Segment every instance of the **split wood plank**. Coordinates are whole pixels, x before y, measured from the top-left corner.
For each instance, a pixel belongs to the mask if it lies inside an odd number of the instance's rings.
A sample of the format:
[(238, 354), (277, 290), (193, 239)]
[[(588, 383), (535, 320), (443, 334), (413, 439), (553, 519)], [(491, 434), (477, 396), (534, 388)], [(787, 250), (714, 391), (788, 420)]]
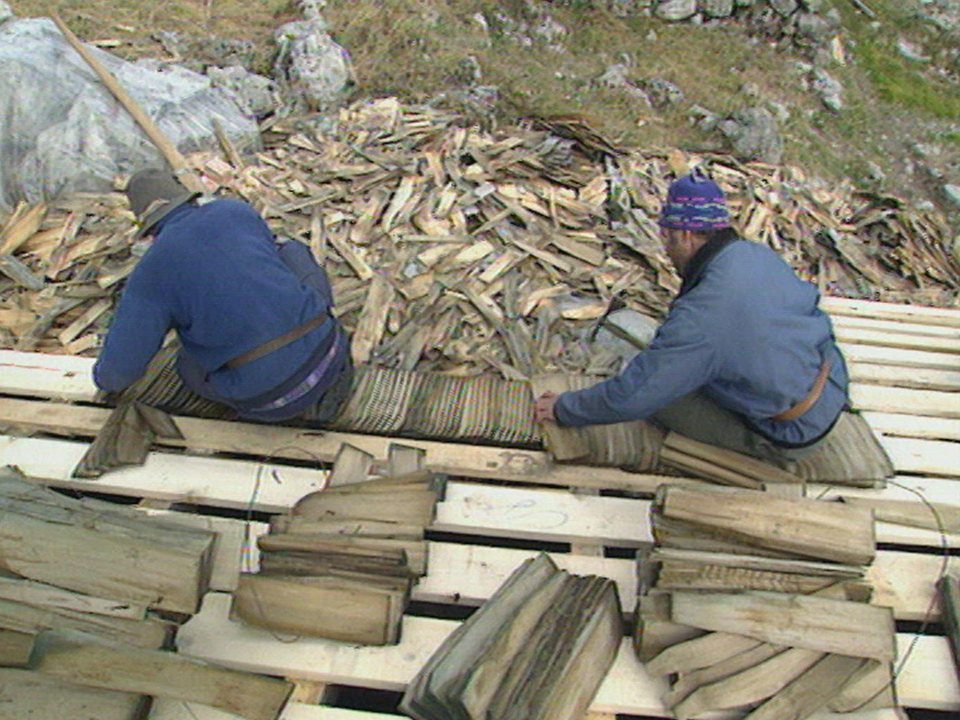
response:
[(206, 665), (173, 652), (144, 650), (99, 641), (94, 637), (80, 632), (48, 631), (38, 635), (34, 652), (31, 658), (31, 669), (64, 681), (90, 687), (168, 697), (204, 703), (230, 711), (250, 720), (276, 720), (292, 689), (292, 685), (284, 681)]
[(25, 578), (96, 597), (106, 597), (173, 612), (194, 612), (208, 586), (208, 571), (213, 539), (211, 533), (169, 525), (160, 520), (147, 521), (134, 510), (100, 501), (69, 498), (32, 483), (11, 476), (0, 478), (0, 552), (3, 568)]
[(393, 287), (383, 275), (375, 275), (370, 285), (360, 318), (354, 331), (351, 343), (352, 358), (355, 364), (360, 364), (369, 361), (374, 351), (378, 346), (385, 331), (387, 316), (391, 308), (395, 292)]
[(953, 309), (862, 300), (823, 296), (819, 304), (821, 308), (832, 315), (863, 317), (913, 323), (956, 327), (960, 326), (960, 310)]
[[(143, 695), (79, 686), (32, 671), (15, 669), (0, 669), (0, 705), (3, 709), (4, 720), (32, 720), (52, 718), (69, 718), (73, 720), (141, 720), (150, 698)], [(238, 716), (233, 715), (228, 720), (237, 720)]]
[(670, 592), (671, 621), (707, 630), (741, 634), (770, 643), (892, 662), (895, 654), (893, 616), (889, 609), (825, 598), (753, 591), (739, 594), (679, 592)]
[(956, 574), (949, 573), (938, 579), (936, 586), (938, 599), (941, 606), (945, 630), (952, 652), (954, 664), (959, 679), (960, 677), (960, 581)]
[(0, 599), (9, 600), (41, 607), (59, 608), (74, 611), (121, 618), (140, 619), (146, 617), (147, 605), (125, 601), (112, 600), (74, 592), (53, 585), (22, 579), (4, 577), (0, 576)]
[(369, 478), (375, 461), (373, 455), (352, 445), (344, 444), (338, 453), (328, 477), (327, 486), (331, 487), (361, 482)]
[[(425, 467), (432, 472), (485, 479), (496, 479), (547, 485), (652, 492), (666, 480), (665, 476), (627, 472), (616, 468), (584, 467), (554, 463), (547, 452), (325, 431), (320, 433), (311, 430), (270, 425), (231, 422), (176, 416), (175, 421), (185, 439), (158, 438), (157, 444), (263, 457), (332, 462), (343, 444), (351, 444), (374, 455), (379, 466), (388, 463), (390, 445), (401, 444), (420, 449), (425, 453)], [(64, 435), (96, 435), (111, 411), (96, 407), (64, 405), (10, 398), (0, 398), (0, 426), (16, 426)], [(113, 472), (95, 482), (109, 482)], [(701, 485), (702, 481), (687, 479), (690, 484)], [(259, 465), (270, 472), (276, 467)], [(131, 468), (118, 471), (126, 474)]]
[(755, 458), (736, 452), (697, 441), (675, 432), (669, 432), (664, 439), (664, 446), (680, 453), (702, 459), (761, 483), (769, 482), (791, 484), (802, 484), (803, 480), (798, 476)]
[(835, 503), (825, 503), (813, 500), (786, 500), (753, 491), (721, 488), (691, 488), (664, 486), (658, 493), (654, 510), (665, 518), (681, 522), (731, 540), (772, 549), (831, 561), (865, 566), (874, 558), (875, 550), (872, 514), (868, 511)]
[[(386, 648), (354, 648), (335, 642), (304, 638), (294, 643), (282, 643), (265, 631), (229, 621), (230, 596), (220, 593), (209, 593), (200, 612), (185, 624), (178, 633), (178, 646), (182, 653), (235, 668), (387, 690), (402, 690), (457, 624), (451, 621), (410, 616), (404, 617), (404, 635), (399, 645)], [(960, 710), (960, 685), (950, 664), (950, 652), (946, 639), (941, 637), (898, 634), (898, 658), (913, 644), (913, 649), (897, 679), (899, 697), (903, 706), (951, 711)], [(614, 665), (604, 682), (592, 708), (596, 711), (667, 717), (667, 711), (659, 697), (668, 690), (665, 684), (652, 678), (635, 656), (631, 641), (625, 639)]]
[(786, 717), (802, 718), (826, 704), (826, 700), (837, 694), (850, 679), (863, 668), (868, 661), (836, 654), (826, 656), (766, 702), (748, 714), (745, 720), (781, 720)]

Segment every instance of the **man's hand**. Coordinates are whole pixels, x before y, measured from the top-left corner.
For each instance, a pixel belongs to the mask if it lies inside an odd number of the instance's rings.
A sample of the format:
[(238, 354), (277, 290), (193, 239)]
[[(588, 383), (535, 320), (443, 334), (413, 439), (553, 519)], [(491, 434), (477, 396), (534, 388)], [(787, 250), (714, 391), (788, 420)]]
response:
[(559, 397), (556, 393), (548, 391), (535, 400), (534, 405), (534, 418), (536, 422), (556, 421), (554, 410), (555, 405)]

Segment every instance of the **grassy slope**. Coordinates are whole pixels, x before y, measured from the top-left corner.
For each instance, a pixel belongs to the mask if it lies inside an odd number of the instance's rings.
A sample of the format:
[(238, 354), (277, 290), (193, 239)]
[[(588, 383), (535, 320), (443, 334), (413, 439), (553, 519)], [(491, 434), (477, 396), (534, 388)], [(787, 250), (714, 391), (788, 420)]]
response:
[[(724, 146), (717, 134), (705, 134), (690, 123), (689, 109), (697, 104), (724, 115), (758, 102), (772, 102), (789, 109), (790, 117), (782, 128), (786, 141), (785, 161), (832, 181), (847, 177), (867, 185), (869, 162), (884, 169), (894, 192), (905, 192), (895, 184), (905, 178), (902, 161), (911, 143), (942, 143), (960, 155), (960, 87), (935, 76), (924, 63), (905, 59), (894, 49), (898, 36), (921, 42), (933, 53), (945, 51), (942, 34), (914, 20), (897, 0), (870, 0), (879, 22), (871, 22), (845, 0), (832, 0), (845, 22), (844, 46), (852, 62), (829, 70), (845, 84), (845, 110), (837, 116), (802, 86), (797, 57), (778, 51), (772, 42), (751, 40), (729, 23), (717, 28), (665, 23), (647, 18), (619, 19), (579, 2), (541, 4), (569, 32), (557, 38), (558, 50), (530, 29), (541, 20), (520, 0), (329, 0), (324, 12), (335, 38), (350, 51), (357, 67), (360, 93), (393, 94), (415, 99), (462, 87), (461, 60), (473, 55), (482, 70), (482, 82), (500, 88), (504, 119), (530, 114), (581, 114), (610, 135), (630, 145), (675, 146), (690, 150), (718, 150)], [(163, 4), (110, 0), (14, 0), (14, 10), (22, 16), (42, 15), (56, 8), (83, 38), (123, 40), (113, 51), (125, 56), (164, 55), (151, 35), (159, 30), (250, 40), (258, 46), (259, 71), (268, 67), (272, 30), (282, 22), (299, 17), (294, 7), (283, 0), (181, 0)], [(663, 78), (678, 84), (686, 95), (686, 101), (659, 111), (619, 90), (598, 87), (594, 81), (609, 65), (628, 59), (631, 80)], [(742, 93), (744, 85), (758, 90), (758, 101)], [(533, 37), (533, 45), (525, 45), (519, 37)]]

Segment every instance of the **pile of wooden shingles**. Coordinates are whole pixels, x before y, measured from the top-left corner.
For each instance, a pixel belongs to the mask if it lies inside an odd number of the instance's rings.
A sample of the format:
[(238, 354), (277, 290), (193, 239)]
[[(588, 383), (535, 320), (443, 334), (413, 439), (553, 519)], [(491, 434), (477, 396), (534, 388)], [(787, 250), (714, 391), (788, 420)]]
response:
[(736, 710), (747, 720), (775, 720), (786, 717), (800, 720), (822, 709), (840, 712), (897, 705), (892, 694), (895, 627), (892, 609), (870, 605), (871, 589), (865, 575), (875, 556), (874, 521), (870, 509), (797, 497), (777, 497), (768, 492), (742, 489), (663, 485), (650, 508), (655, 549), (639, 563), (644, 591), (638, 600), (636, 635), (638, 654), (652, 675), (670, 678), (670, 689), (663, 702), (681, 720), (720, 710)]
[(367, 645), (397, 644), (401, 636), (401, 619), (409, 601), (412, 585), (427, 572), (427, 544), (424, 530), (433, 522), (443, 483), (440, 477), (421, 468), (423, 452), (415, 448), (391, 445), (389, 465), (382, 474), (373, 475), (374, 456), (353, 446), (344, 444), (338, 454), (325, 488), (302, 497), (288, 513), (272, 517), (269, 532), (258, 539), (260, 571), (241, 574), (235, 596), (233, 613), (247, 622), (279, 632)]
[[(226, 146), (223, 157), (200, 153), (190, 159), (215, 189), (244, 198), (261, 210), (277, 233), (305, 240), (326, 262), (335, 286), (339, 314), (354, 334), (356, 360), (463, 375), (497, 371), (512, 379), (544, 372), (607, 371), (614, 358), (587, 349), (583, 339), (614, 297), (649, 315), (659, 316), (679, 283), (660, 247), (655, 219), (669, 180), (695, 163), (705, 163), (728, 193), (737, 227), (745, 237), (769, 244), (783, 254), (800, 273), (831, 293), (939, 305), (954, 304), (960, 276), (957, 244), (943, 218), (932, 211), (910, 208), (894, 198), (865, 195), (845, 186), (827, 188), (791, 168), (737, 162), (728, 157), (621, 151), (577, 121), (545, 121), (488, 132), (464, 126), (461, 116), (388, 98), (342, 109), (333, 131), (320, 130), (308, 119), (280, 121), (264, 133), (268, 149), (246, 158)], [(80, 355), (96, 353), (123, 279), (134, 267), (138, 253), (124, 197), (119, 194), (74, 196), (49, 205), (21, 206), (0, 224), (0, 346)]]
[(203, 702), (252, 720), (275, 720), (294, 687), (288, 682), (198, 663), (167, 649), (175, 625), (194, 614), (208, 588), (216, 534), (172, 521), (146, 517), (141, 511), (102, 501), (73, 499), (27, 481), (8, 468), (0, 474), (0, 692), (3, 717), (124, 718), (141, 717), (151, 694)]

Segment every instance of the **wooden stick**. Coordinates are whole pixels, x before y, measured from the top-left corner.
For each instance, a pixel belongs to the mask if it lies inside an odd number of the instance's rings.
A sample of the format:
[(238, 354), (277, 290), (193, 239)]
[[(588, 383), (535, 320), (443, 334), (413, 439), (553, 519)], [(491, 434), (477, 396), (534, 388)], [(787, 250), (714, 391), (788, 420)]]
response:
[(939, 593), (945, 630), (949, 640), (956, 671), (960, 679), (960, 581), (955, 577), (944, 575), (936, 584)]
[(176, 147), (163, 133), (139, 105), (126, 91), (113, 74), (103, 66), (79, 40), (55, 11), (52, 18), (69, 43), (82, 57), (119, 102), (130, 114), (160, 151), (182, 183), (189, 191), (204, 192), (205, 188), (200, 179), (188, 166), (186, 160)]

